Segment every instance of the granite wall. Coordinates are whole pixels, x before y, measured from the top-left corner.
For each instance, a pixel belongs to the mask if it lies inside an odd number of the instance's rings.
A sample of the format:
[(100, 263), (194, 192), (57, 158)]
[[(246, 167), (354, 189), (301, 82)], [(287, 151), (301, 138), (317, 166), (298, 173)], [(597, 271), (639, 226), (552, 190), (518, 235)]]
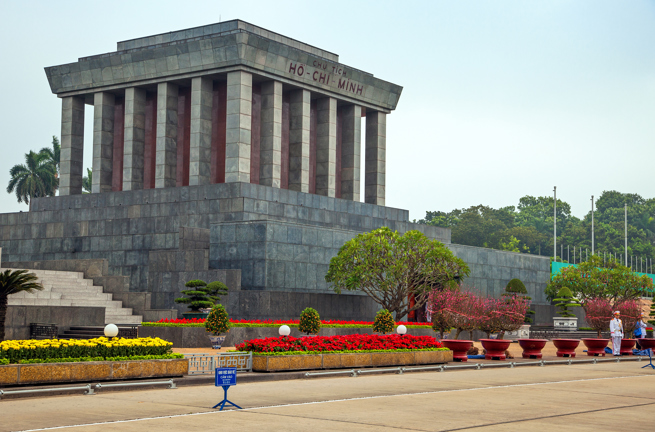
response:
[(514, 278), (520, 279), (525, 285), (533, 303), (544, 304), (548, 303), (545, 297), (544, 290), (550, 279), (550, 258), (546, 257), (468, 246), (453, 244), (448, 245), (454, 254), (463, 260), (468, 264), (471, 271), (470, 277), (464, 280), (464, 284), (467, 289), (488, 297), (499, 297), (503, 292), (508, 282)]
[(5, 324), (5, 339), (29, 339), (30, 335), (30, 323), (43, 323), (47, 324), (54, 323), (58, 325), (58, 330), (60, 334), (67, 330), (72, 326), (105, 326), (105, 308), (99, 307), (51, 306), (53, 307), (33, 306), (8, 306)]

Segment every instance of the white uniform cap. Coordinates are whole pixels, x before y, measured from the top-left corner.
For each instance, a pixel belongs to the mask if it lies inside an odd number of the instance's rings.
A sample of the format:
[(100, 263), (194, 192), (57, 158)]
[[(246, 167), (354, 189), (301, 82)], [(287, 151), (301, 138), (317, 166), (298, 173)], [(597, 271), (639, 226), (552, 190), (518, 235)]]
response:
[(616, 311), (615, 310), (614, 315), (619, 314), (620, 314), (620, 311)]

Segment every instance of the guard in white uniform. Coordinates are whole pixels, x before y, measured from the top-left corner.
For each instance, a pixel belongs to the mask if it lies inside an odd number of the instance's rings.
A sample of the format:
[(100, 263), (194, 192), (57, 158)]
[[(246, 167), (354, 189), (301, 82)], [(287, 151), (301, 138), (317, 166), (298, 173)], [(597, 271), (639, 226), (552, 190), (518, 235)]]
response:
[(620, 311), (614, 311), (614, 318), (610, 322), (610, 329), (613, 347), (613, 356), (620, 356), (621, 341), (624, 335), (622, 322), (620, 318)]

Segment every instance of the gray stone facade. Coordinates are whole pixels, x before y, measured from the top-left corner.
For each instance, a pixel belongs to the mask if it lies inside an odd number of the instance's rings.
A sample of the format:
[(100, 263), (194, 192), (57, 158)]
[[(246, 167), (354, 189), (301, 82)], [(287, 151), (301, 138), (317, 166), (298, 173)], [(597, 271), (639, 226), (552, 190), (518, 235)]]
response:
[[(0, 214), (0, 245), (5, 265), (30, 268), (44, 263), (101, 260), (106, 261), (106, 276), (121, 276), (125, 281), (122, 299), (139, 293), (138, 301), (143, 301), (141, 293), (149, 294), (150, 307), (140, 306), (140, 310), (183, 309), (173, 303), (187, 279), (203, 278), (228, 282), (234, 292), (229, 299), (234, 317), (290, 318), (315, 301), (323, 305), (329, 318), (357, 319), (372, 315), (376, 307), (368, 298), (359, 294), (334, 294), (323, 280), (330, 259), (344, 242), (356, 234), (384, 226), (403, 232), (417, 228), (431, 237), (450, 243), (450, 230), (409, 223), (408, 211), (247, 183), (226, 183), (208, 185), (38, 198), (33, 201), (31, 213)], [(258, 241), (262, 228), (271, 241)], [(257, 259), (263, 251), (269, 254)]]
[(453, 244), (449, 245), (453, 253), (467, 263), (471, 271), (470, 277), (465, 280), (465, 285), (481, 295), (498, 298), (503, 292), (508, 282), (514, 278), (520, 279), (525, 285), (533, 303), (546, 303), (544, 291), (546, 285), (550, 279), (550, 258), (546, 257), (461, 245)]

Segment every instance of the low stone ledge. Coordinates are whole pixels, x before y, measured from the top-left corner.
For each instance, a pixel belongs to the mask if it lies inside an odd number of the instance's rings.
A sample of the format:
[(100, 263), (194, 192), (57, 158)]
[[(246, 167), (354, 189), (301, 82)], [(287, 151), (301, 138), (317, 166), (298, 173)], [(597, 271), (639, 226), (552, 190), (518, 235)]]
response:
[(188, 374), (188, 359), (158, 359), (156, 360), (108, 361), (92, 362), (49, 363), (31, 364), (15, 364), (0, 366), (0, 386), (82, 382), (116, 380), (142, 378), (158, 378), (182, 376)]
[(269, 372), (303, 370), (331, 369), (365, 367), (398, 366), (433, 364), (440, 364), (453, 361), (453, 354), (451, 350), (443, 351), (425, 351), (362, 353), (314, 354), (302, 355), (253, 355), (253, 371), (262, 372)]

